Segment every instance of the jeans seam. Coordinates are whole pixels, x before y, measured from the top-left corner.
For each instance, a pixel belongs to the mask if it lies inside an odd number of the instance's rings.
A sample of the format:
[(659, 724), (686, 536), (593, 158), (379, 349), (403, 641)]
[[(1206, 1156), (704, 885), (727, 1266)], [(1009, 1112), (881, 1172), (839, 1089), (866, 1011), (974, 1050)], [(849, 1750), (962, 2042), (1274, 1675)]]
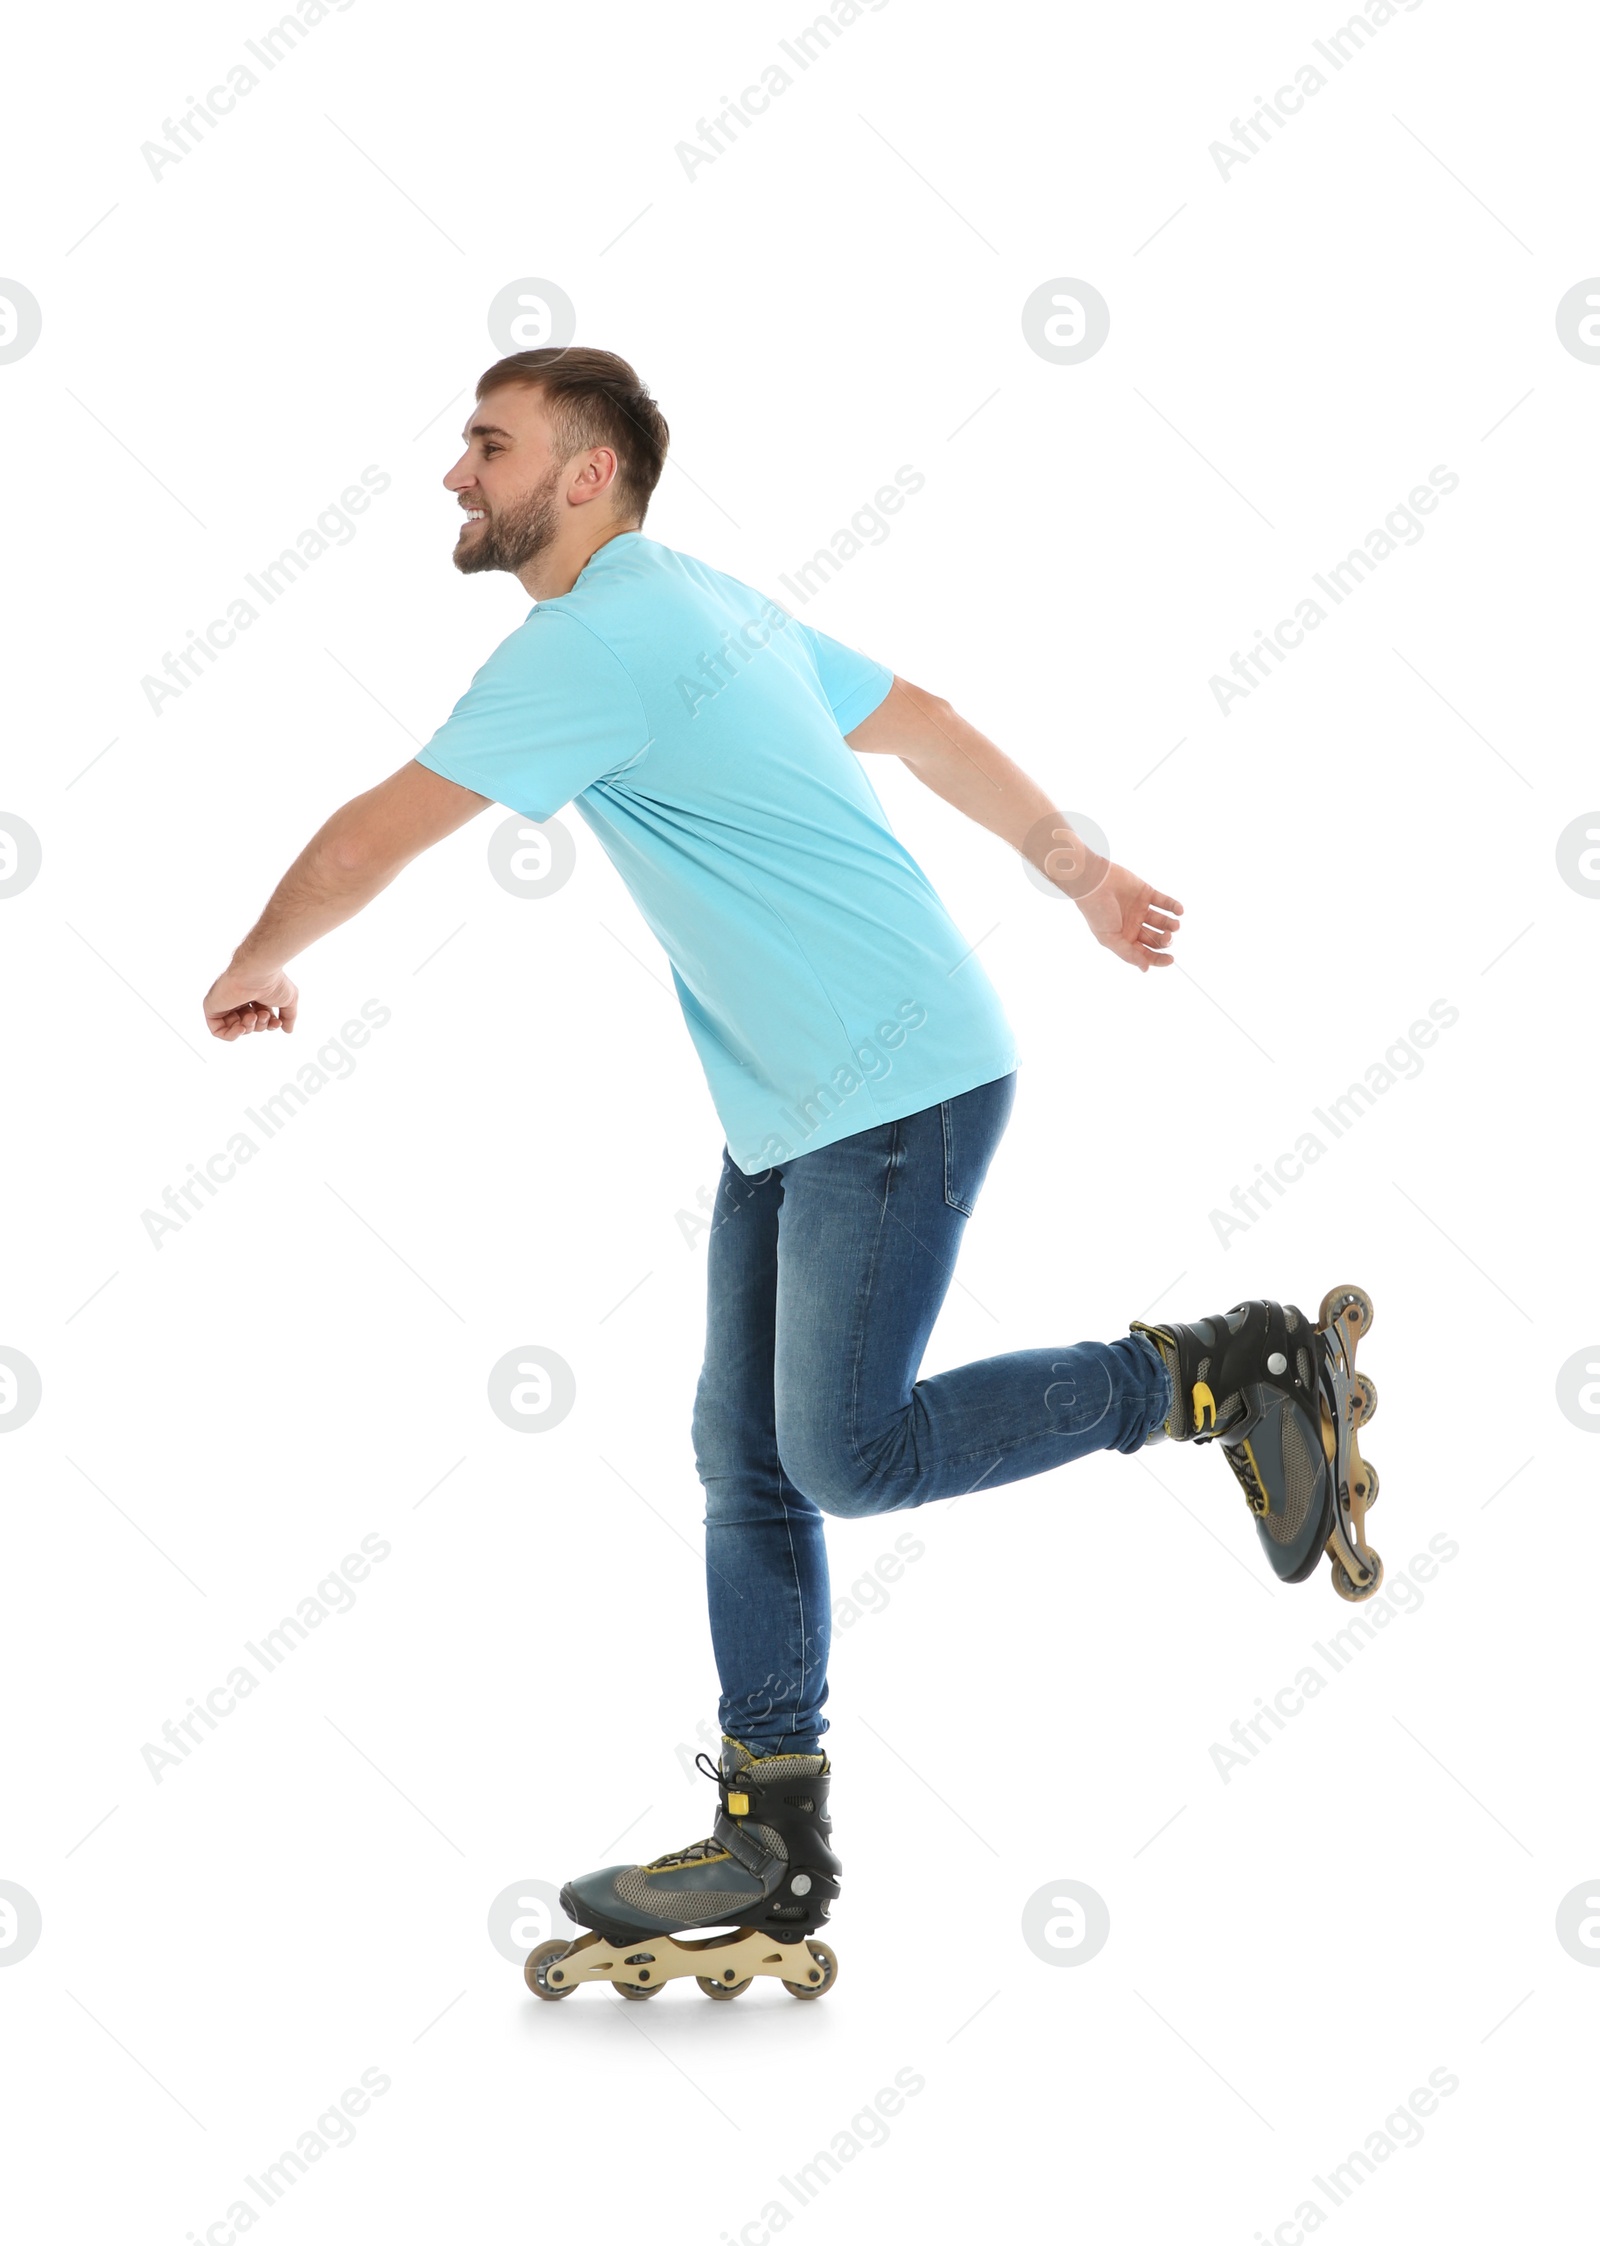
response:
[[(804, 1710), (805, 1696), (807, 1641), (803, 1587), (793, 1544), (793, 1529), (792, 1514), (785, 1495), (786, 1476), (781, 1463), (778, 1459), (778, 1496), (783, 1506), (784, 1526), (799, 1624), (799, 1655), (796, 1706), (789, 1711), (792, 1730), (793, 1720)], [(776, 1461), (776, 1445), (774, 1441), (774, 1456)]]
[(974, 1203), (962, 1200), (954, 1191), (952, 1185), (952, 1170), (953, 1136), (950, 1101), (940, 1102), (943, 1149), (943, 1194), (946, 1204), (966, 1217), (972, 1215)]
[(874, 1293), (880, 1270), (893, 1181), (898, 1169), (903, 1140), (903, 1123), (898, 1119), (888, 1126), (889, 1138), (878, 1220), (864, 1286), (852, 1308), (850, 1416), (847, 1433), (852, 1464), (858, 1471), (866, 1464), (859, 1436), (860, 1419), (859, 1400), (864, 1343), (864, 1321)]

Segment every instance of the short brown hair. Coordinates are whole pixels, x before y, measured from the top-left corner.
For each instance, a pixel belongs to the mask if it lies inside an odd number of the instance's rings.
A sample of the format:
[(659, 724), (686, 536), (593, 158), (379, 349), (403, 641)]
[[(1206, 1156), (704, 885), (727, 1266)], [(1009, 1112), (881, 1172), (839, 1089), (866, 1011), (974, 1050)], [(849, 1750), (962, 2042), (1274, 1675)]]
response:
[(621, 357), (605, 350), (568, 346), (526, 350), (499, 360), (480, 377), (476, 387), (477, 400), (498, 387), (512, 385), (537, 389), (545, 398), (557, 444), (565, 458), (593, 446), (606, 446), (616, 453), (618, 464), (615, 488), (617, 510), (642, 522), (663, 468), (670, 437), (667, 421), (634, 369)]

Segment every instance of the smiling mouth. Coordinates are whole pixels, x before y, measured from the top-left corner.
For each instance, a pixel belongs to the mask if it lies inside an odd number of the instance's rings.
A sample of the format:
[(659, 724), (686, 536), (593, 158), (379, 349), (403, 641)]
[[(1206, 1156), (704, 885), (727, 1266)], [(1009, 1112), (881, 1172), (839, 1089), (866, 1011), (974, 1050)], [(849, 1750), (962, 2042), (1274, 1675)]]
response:
[(486, 519), (486, 510), (471, 510), (466, 513), (466, 520), (462, 526), (463, 531), (472, 524)]

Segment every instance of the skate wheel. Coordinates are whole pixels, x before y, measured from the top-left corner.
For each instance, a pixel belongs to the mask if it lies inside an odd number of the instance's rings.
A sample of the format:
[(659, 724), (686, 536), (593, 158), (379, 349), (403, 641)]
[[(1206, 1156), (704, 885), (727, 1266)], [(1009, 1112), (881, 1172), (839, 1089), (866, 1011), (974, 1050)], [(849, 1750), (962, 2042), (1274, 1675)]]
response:
[(1359, 1407), (1352, 1413), (1353, 1423), (1358, 1427), (1366, 1425), (1374, 1416), (1377, 1408), (1378, 1394), (1375, 1383), (1364, 1373), (1357, 1372), (1354, 1377), (1353, 1386)]
[(836, 1981), (838, 1969), (835, 1955), (826, 1944), (815, 1941), (806, 1941), (805, 1948), (812, 1963), (806, 1981), (783, 1980), (783, 1987), (797, 1999), (810, 2001), (826, 1993)]
[(646, 2001), (660, 1994), (666, 1985), (664, 1981), (644, 1986), (621, 1981), (611, 1983), (618, 1995), (629, 2001)]
[(1363, 1290), (1352, 1285), (1331, 1288), (1321, 1301), (1318, 1323), (1319, 1329), (1325, 1329), (1347, 1308), (1354, 1313), (1351, 1322), (1356, 1340), (1363, 1339), (1372, 1326), (1374, 1312), (1371, 1297)]
[(751, 1984), (752, 1976), (729, 1984), (707, 1977), (697, 1975), (697, 1984), (706, 1995), (716, 2001), (730, 2001), (744, 1992)]
[(1362, 1460), (1362, 1468), (1365, 1485), (1364, 1508), (1369, 1511), (1376, 1502), (1379, 1490), (1379, 1479), (1376, 1468)]
[(578, 1984), (575, 1979), (560, 1987), (549, 1987), (544, 1976), (548, 1964), (566, 1952), (570, 1945), (566, 1940), (556, 1939), (537, 1947), (525, 1960), (524, 1973), (527, 1985), (534, 1994), (545, 2001), (557, 2001), (572, 1994)]
[(1366, 1555), (1374, 1571), (1372, 1580), (1363, 1587), (1357, 1587), (1341, 1562), (1335, 1558), (1331, 1564), (1333, 1586), (1338, 1596), (1350, 1603), (1361, 1603), (1375, 1594), (1383, 1582), (1383, 1566), (1380, 1556), (1369, 1550)]

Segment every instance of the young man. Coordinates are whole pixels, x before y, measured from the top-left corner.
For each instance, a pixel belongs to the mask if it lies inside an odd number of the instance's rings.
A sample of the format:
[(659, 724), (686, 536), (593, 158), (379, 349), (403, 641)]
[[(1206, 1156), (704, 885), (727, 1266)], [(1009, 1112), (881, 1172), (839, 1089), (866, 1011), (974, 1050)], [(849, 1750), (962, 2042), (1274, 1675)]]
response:
[[(694, 1412), (723, 1740), (714, 1836), (645, 1865), (611, 1866), (570, 1883), (562, 1905), (590, 1936), (534, 1953), (528, 1982), (549, 1999), (599, 1978), (638, 1998), (688, 1970), (719, 1997), (768, 1972), (805, 1997), (831, 1986), (835, 1961), (814, 1934), (838, 1889), (822, 1742), (830, 1614), (822, 1514), (859, 1517), (1018, 1480), (1098, 1450), (1220, 1438), (1278, 1575), (1302, 1581), (1327, 1549), (1342, 1596), (1369, 1597), (1382, 1576), (1363, 1529), (1376, 1482), (1354, 1439), (1376, 1396), (1351, 1359), (1372, 1307), (1358, 1288), (1334, 1289), (1313, 1326), (1295, 1307), (1255, 1301), (1192, 1325), (1135, 1323), (1122, 1339), (1011, 1352), (918, 1381), (918, 1368), (1014, 1094), (1013, 1040), (987, 977), (885, 819), (862, 760), (892, 754), (950, 804), (1012, 845), (1073, 899), (1098, 943), (1139, 972), (1168, 965), (1181, 905), (1086, 847), (1037, 785), (946, 703), (804, 624), (744, 585), (641, 534), (668, 445), (666, 421), (630, 366), (608, 352), (575, 348), (521, 352), (486, 371), (448, 488), (464, 510), (455, 566), (512, 572), (537, 605), (491, 656), (421, 756), (334, 814), (297, 859), (203, 1004), (218, 1039), (294, 1027), (298, 998), (285, 964), (372, 899), (410, 859), (495, 801), (536, 822), (575, 800), (662, 944), (727, 1140), (708, 1248), (708, 1341)], [(738, 1937), (689, 1947), (664, 1938), (683, 1928), (733, 1925)]]

